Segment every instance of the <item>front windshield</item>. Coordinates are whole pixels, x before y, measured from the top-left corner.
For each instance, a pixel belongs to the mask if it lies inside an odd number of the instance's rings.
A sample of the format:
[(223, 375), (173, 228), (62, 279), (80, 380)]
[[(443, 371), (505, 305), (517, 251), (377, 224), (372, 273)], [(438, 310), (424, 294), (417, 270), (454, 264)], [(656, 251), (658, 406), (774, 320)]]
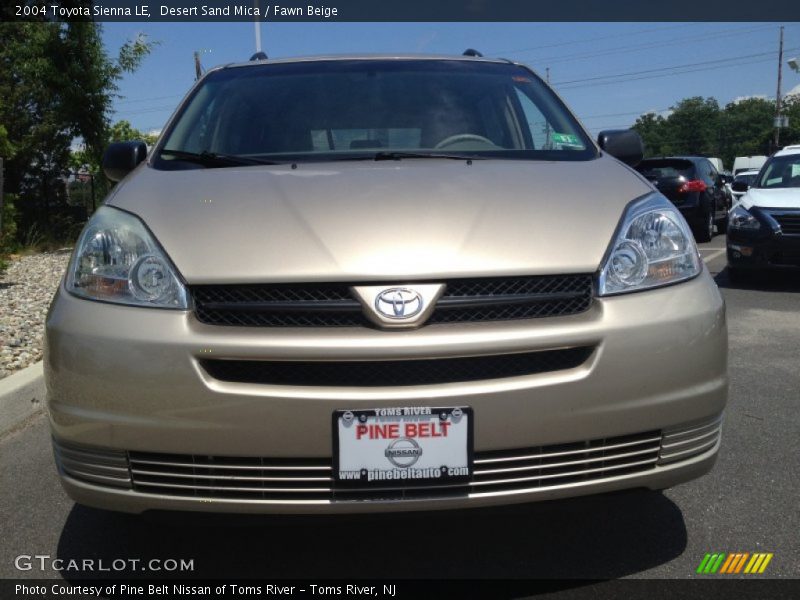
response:
[(733, 183), (743, 183), (749, 186), (753, 184), (757, 176), (757, 173), (753, 173), (751, 174), (741, 174), (736, 176)]
[(775, 156), (770, 159), (761, 172), (756, 187), (761, 188), (800, 188), (800, 153), (781, 156)]
[(403, 152), (419, 155), (450, 155), (481, 158), (512, 158), (542, 160), (589, 160), (597, 155), (595, 147), (562, 103), (538, 78), (522, 67), (510, 64), (454, 60), (371, 60), (338, 60), (279, 63), (223, 69), (210, 74), (180, 111), (164, 138), (155, 164), (156, 168), (191, 168), (185, 162), (185, 153), (297, 161), (343, 160)]

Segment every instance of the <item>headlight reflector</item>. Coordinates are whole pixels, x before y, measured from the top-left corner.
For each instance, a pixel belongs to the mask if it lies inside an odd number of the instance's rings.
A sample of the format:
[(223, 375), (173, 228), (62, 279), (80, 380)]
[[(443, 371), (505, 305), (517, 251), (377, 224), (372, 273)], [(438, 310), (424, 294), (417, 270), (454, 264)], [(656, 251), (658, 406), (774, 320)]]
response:
[(83, 231), (76, 246), (66, 278), (66, 287), (69, 292), (81, 297), (129, 305), (182, 309), (188, 308), (186, 290), (171, 263), (142, 222), (135, 216), (120, 210), (105, 206), (97, 210)]
[(728, 218), (728, 226), (734, 229), (757, 230), (761, 228), (761, 223), (757, 218), (746, 209), (739, 205), (736, 205), (730, 212)]
[(602, 296), (649, 289), (693, 278), (701, 272), (700, 258), (692, 235), (685, 220), (668, 200), (659, 194), (652, 194), (630, 205), (623, 218), (616, 237), (613, 241), (605, 263), (601, 269), (598, 282), (598, 293)]

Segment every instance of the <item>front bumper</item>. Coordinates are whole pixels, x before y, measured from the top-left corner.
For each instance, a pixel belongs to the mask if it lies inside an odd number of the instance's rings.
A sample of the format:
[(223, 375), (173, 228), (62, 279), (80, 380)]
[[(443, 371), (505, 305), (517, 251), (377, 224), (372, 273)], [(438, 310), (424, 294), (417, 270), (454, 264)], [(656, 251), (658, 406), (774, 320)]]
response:
[[(586, 494), (633, 487), (664, 488), (701, 475), (712, 467), (719, 445), (719, 418), (727, 397), (727, 334), (723, 301), (707, 270), (695, 280), (661, 289), (595, 300), (590, 310), (579, 315), (497, 323), (430, 326), (414, 331), (231, 328), (202, 325), (189, 313), (118, 306), (77, 299), (61, 290), (55, 299), (47, 322), (45, 369), (51, 423), (63, 485), (71, 497), (84, 504), (131, 512), (160, 509), (260, 512), (356, 512), (470, 507)], [(304, 483), (275, 493), (263, 482), (257, 491), (230, 486), (230, 469), (287, 465), (285, 471), (330, 465), (332, 450), (332, 410), (398, 406), (470, 405), (473, 409), (475, 458), (487, 462), (498, 456), (521, 468), (515, 475), (485, 475), (486, 484), (408, 494), (408, 489), (342, 496), (331, 482)], [(500, 379), (391, 388), (268, 385), (214, 380), (199, 364), (210, 356), (222, 359), (331, 361), (420, 359), (543, 351), (573, 347), (593, 348), (585, 363), (566, 369)], [(180, 486), (143, 485), (131, 461), (149, 461), (187, 482)], [(228, 469), (197, 479), (185, 476), (187, 461), (208, 474), (209, 462)], [(566, 451), (569, 460), (553, 458)]]
[(729, 229), (727, 236), (727, 257), (729, 266), (739, 269), (779, 269), (800, 267), (800, 235), (786, 235), (777, 230), (754, 234), (748, 231)]

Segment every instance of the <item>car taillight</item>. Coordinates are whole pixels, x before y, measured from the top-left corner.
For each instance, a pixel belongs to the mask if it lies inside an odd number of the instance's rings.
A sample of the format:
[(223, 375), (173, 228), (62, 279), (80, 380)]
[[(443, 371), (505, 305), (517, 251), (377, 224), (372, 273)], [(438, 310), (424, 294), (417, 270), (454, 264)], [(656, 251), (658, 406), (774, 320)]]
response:
[(679, 188), (678, 193), (702, 192), (706, 192), (707, 186), (705, 182), (701, 180), (691, 180), (686, 182)]

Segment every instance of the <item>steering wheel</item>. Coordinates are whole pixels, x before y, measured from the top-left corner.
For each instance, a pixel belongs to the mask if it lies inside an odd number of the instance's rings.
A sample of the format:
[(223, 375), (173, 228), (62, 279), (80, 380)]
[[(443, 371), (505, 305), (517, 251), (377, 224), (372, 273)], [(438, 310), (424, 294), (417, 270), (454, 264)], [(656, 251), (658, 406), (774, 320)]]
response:
[(479, 142), (493, 147), (497, 147), (496, 144), (487, 138), (476, 134), (463, 133), (450, 136), (442, 140), (436, 144), (435, 149), (443, 149), (461, 142)]

